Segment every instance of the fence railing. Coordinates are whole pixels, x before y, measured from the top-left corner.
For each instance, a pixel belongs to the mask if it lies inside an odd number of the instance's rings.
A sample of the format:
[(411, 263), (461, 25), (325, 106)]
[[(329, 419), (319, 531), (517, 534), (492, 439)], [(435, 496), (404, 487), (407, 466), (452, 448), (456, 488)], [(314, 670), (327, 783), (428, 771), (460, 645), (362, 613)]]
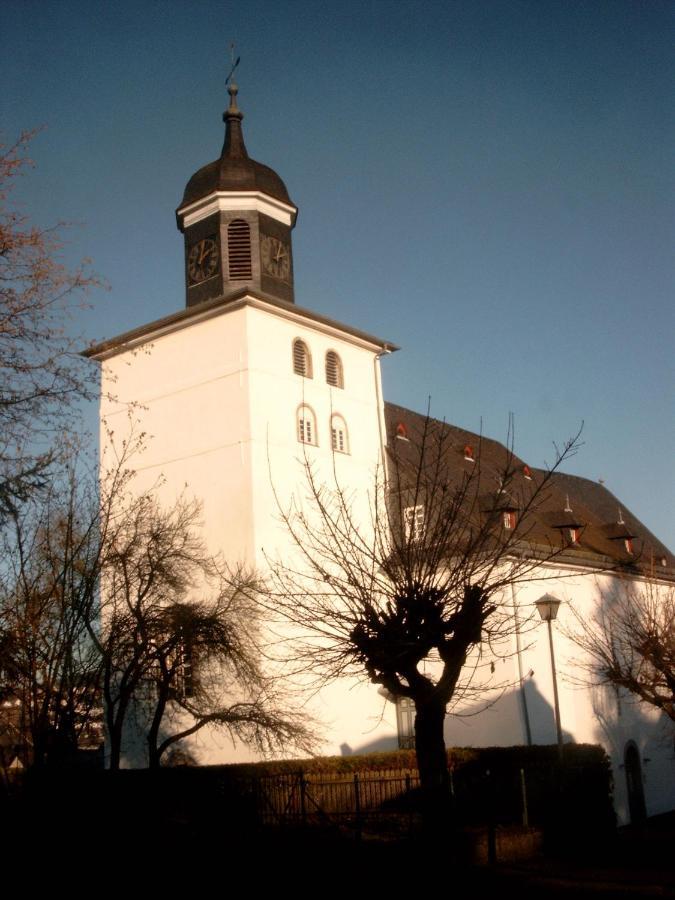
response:
[(251, 778), (247, 786), (249, 796), (254, 800), (256, 812), (264, 824), (312, 824), (334, 822), (363, 822), (369, 818), (380, 817), (388, 811), (393, 815), (406, 814), (406, 802), (419, 785), (419, 778), (416, 772), (404, 771), (379, 771), (343, 774), (308, 774), (301, 772)]

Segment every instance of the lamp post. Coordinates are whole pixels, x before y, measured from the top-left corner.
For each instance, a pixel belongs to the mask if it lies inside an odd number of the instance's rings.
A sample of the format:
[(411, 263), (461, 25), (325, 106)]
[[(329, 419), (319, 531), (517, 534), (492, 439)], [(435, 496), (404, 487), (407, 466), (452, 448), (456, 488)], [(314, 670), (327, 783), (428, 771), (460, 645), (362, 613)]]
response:
[(548, 629), (551, 663), (554, 698), (554, 708), (557, 736), (558, 748), (561, 763), (563, 759), (563, 742), (561, 724), (556, 671), (551, 622), (556, 619), (558, 611), (561, 601), (552, 595), (546, 593), (535, 603), (542, 620), (548, 623)]

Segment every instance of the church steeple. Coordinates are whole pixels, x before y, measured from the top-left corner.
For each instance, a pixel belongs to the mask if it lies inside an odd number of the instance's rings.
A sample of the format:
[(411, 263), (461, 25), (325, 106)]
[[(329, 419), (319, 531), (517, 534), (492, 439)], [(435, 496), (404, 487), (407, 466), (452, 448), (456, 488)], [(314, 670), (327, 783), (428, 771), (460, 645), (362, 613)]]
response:
[(213, 298), (239, 294), (242, 288), (250, 288), (288, 302), (294, 302), (291, 233), (298, 213), (281, 178), (270, 168), (250, 158), (245, 145), (242, 126), (243, 114), (237, 104), (238, 86), (231, 80), (228, 86), (230, 102), (224, 113), (225, 137), (220, 158), (201, 168), (190, 178), (176, 214), (178, 227), (185, 237), (186, 306), (192, 306)]

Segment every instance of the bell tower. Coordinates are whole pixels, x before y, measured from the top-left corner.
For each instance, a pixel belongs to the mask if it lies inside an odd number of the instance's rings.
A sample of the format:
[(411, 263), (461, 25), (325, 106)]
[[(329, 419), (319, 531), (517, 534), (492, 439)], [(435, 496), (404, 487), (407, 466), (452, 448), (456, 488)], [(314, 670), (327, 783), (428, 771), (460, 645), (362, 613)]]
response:
[(178, 229), (184, 234), (186, 306), (191, 307), (211, 299), (237, 294), (245, 287), (281, 300), (294, 303), (293, 268), (291, 233), (297, 219), (297, 211), (281, 178), (270, 168), (250, 158), (245, 147), (242, 126), (243, 114), (237, 104), (238, 86), (231, 81), (228, 88), (230, 103), (224, 114), (225, 138), (220, 158), (198, 170), (189, 180), (181, 203), (176, 212)]

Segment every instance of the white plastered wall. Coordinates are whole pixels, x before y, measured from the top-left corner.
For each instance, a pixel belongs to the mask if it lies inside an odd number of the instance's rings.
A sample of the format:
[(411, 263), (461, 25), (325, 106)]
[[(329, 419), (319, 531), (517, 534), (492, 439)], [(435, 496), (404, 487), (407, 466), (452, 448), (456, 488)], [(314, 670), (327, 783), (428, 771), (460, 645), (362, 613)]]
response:
[[(378, 347), (338, 329), (280, 315), (273, 309), (244, 305), (200, 322), (194, 322), (103, 361), (103, 393), (101, 447), (105, 448), (109, 429), (118, 447), (132, 427), (145, 435), (143, 451), (130, 461), (136, 491), (152, 488), (167, 505), (181, 494), (202, 502), (204, 537), (211, 552), (222, 553), (231, 566), (239, 564), (264, 571), (268, 561), (298, 554), (278, 514), (302, 488), (305, 462), (310, 462), (328, 486), (343, 485), (353, 494), (357, 513), (367, 529), (370, 518), (370, 502), (381, 457), (382, 415)], [(323, 752), (336, 753), (396, 745), (395, 707), (385, 703), (372, 686), (339, 680), (309, 700), (309, 709), (322, 722)], [(250, 751), (204, 730), (192, 740), (191, 751), (202, 763), (250, 759)], [(297, 442), (297, 408), (305, 402), (316, 415), (317, 441), (315, 447)], [(293, 373), (292, 346), (296, 337), (305, 341), (312, 355), (313, 378), (304, 378)], [(349, 453), (332, 453), (330, 423), (333, 412), (342, 416), (347, 426)], [(338, 353), (344, 370), (344, 389), (326, 384), (325, 356), (328, 349)], [(130, 757), (137, 765), (140, 758), (135, 751)]]
[[(602, 745), (611, 759), (614, 785), (614, 802), (619, 822), (624, 825), (629, 819), (624, 754), (628, 741), (635, 742), (641, 757), (643, 785), (648, 816), (675, 808), (675, 758), (672, 723), (647, 704), (641, 703), (628, 692), (590, 685), (591, 678), (583, 665), (584, 655), (567, 635), (580, 626), (571, 608), (584, 620), (590, 622), (600, 604), (609, 602), (618, 592), (641, 590), (645, 582), (613, 574), (598, 574), (561, 568), (542, 570), (541, 579), (527, 582), (516, 588), (516, 600), (522, 626), (520, 638), (520, 665), (514, 636), (509, 659), (495, 661), (495, 682), (510, 683), (512, 687), (493, 696), (494, 703), (479, 714), (474, 713), (486, 703), (461, 704), (446, 721), (445, 735), (448, 746), (483, 746), (527, 744), (527, 719), (532, 744), (554, 744), (556, 740), (553, 687), (548, 627), (541, 619), (534, 604), (543, 594), (550, 593), (562, 601), (557, 619), (552, 626), (563, 740)], [(522, 675), (522, 689), (518, 687)]]

